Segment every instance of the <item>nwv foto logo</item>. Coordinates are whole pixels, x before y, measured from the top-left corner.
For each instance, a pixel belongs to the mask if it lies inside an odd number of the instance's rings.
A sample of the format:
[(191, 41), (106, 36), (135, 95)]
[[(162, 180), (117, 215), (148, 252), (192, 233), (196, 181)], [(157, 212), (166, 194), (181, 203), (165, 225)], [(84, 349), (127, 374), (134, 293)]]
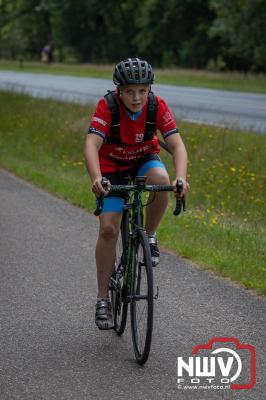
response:
[[(230, 389), (250, 389), (255, 385), (256, 379), (256, 361), (255, 348), (247, 344), (241, 344), (237, 338), (230, 338), (213, 338), (206, 344), (195, 346), (192, 351), (193, 356), (188, 357), (185, 359), (182, 357), (177, 357), (177, 383), (180, 385), (193, 384), (193, 389), (198, 388), (194, 386), (199, 384), (199, 388), (207, 388), (201, 384), (212, 384), (211, 388), (215, 388), (213, 384), (227, 384)], [(213, 350), (214, 345), (219, 345), (219, 346)], [(199, 353), (205, 353), (201, 356)], [(216, 388), (222, 388), (220, 385)]]

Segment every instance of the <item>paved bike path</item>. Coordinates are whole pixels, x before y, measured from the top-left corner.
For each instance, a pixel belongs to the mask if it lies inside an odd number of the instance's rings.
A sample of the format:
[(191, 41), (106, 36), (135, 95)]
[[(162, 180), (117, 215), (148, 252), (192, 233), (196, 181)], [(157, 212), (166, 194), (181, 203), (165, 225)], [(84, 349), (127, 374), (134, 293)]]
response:
[[(156, 270), (156, 279), (160, 281), (160, 296), (156, 303), (155, 326), (150, 357), (145, 367), (138, 366), (134, 360), (129, 325), (124, 336), (120, 339), (112, 332), (100, 332), (94, 325), (94, 309), (96, 285), (95, 278), (94, 251), (98, 223), (97, 218), (81, 209), (73, 206), (0, 169), (0, 224), (1, 234), (0, 249), (1, 253), (0, 276), (0, 400), (73, 399), (77, 400), (98, 399), (158, 400), (167, 399), (194, 399), (198, 400), (233, 399), (261, 400), (265, 398), (265, 344), (266, 340), (265, 325), (265, 299), (196, 268), (170, 253), (163, 253), (160, 265)], [(178, 390), (176, 383), (176, 356), (189, 357), (195, 345), (205, 343), (213, 337), (233, 337), (255, 346), (257, 353), (257, 384), (254, 389), (238, 391), (193, 390)]]

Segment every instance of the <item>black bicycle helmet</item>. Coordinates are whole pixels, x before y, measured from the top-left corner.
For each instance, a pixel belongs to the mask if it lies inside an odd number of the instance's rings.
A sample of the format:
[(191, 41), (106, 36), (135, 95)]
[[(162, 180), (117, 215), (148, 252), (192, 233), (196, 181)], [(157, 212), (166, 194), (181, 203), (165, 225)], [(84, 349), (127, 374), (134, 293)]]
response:
[(139, 58), (129, 58), (122, 61), (116, 65), (113, 77), (113, 81), (115, 85), (141, 84), (152, 84), (154, 81), (154, 73), (151, 66), (148, 62), (144, 60), (140, 60)]

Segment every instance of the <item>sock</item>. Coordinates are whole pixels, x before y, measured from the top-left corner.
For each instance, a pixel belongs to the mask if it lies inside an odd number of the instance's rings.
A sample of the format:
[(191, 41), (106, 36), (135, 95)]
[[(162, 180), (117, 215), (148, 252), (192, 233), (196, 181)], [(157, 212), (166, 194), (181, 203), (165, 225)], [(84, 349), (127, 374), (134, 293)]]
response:
[(103, 298), (99, 297), (101, 298), (97, 297), (97, 302), (102, 300), (110, 302), (111, 301), (109, 297), (105, 298)]
[(148, 237), (151, 238), (156, 238), (156, 232), (153, 234), (148, 234)]

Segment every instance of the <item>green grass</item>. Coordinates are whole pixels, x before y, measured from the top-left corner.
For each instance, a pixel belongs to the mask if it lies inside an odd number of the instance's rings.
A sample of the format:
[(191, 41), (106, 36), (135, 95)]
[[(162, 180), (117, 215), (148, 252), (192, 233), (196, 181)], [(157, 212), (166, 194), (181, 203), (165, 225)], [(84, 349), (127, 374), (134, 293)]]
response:
[[(210, 72), (202, 70), (194, 70), (175, 68), (169, 68), (167, 69), (155, 69), (156, 79), (156, 83), (185, 86), (202, 87), (208, 88), (249, 92), (266, 93), (266, 74), (245, 74), (236, 72), (220, 73)], [(40, 62), (24, 62), (22, 69), (17, 62), (13, 62), (0, 60), (0, 69), (5, 70), (32, 72), (43, 73), (60, 74), (87, 77), (94, 77), (108, 79), (112, 79), (113, 69), (113, 65), (78, 64), (69, 64), (55, 63), (51, 65), (45, 65)]]
[[(243, 284), (246, 288), (255, 289), (260, 293), (266, 294), (265, 231), (265, 210), (266, 136), (239, 132), (218, 128), (180, 122), (178, 124), (189, 154), (189, 180), (192, 188), (187, 200), (188, 211), (177, 218), (173, 217), (174, 200), (172, 196), (166, 214), (159, 228), (159, 239), (162, 246), (198, 263), (201, 267), (210, 269), (221, 275)], [(94, 210), (95, 204), (94, 198), (90, 190), (90, 183), (83, 160), (83, 146), (88, 124), (93, 108), (54, 101), (36, 99), (23, 95), (0, 92), (0, 165), (18, 175), (23, 177), (69, 201), (90, 211)], [(173, 176), (173, 167), (168, 155), (162, 151), (162, 158)]]

